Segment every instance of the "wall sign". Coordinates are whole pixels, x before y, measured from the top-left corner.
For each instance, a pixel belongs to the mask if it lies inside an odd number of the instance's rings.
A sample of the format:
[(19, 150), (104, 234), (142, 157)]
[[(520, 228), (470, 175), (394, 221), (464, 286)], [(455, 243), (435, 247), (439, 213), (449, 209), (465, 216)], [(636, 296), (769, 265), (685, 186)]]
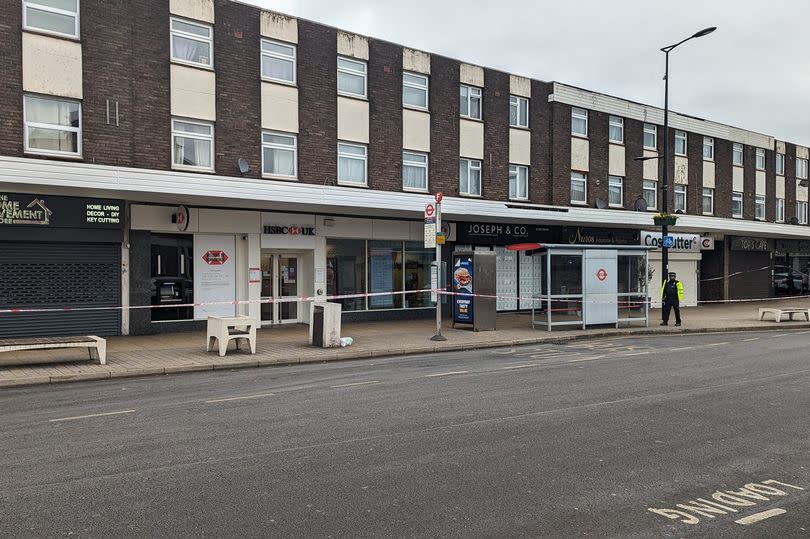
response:
[(23, 226), (49, 228), (83, 228), (106, 229), (122, 229), (124, 221), (124, 202), (120, 200), (78, 198), (42, 195), (0, 193), (0, 226)]
[(506, 245), (529, 242), (542, 243), (560, 243), (560, 233), (558, 228), (534, 225), (486, 223), (467, 222), (457, 224), (457, 242), (465, 244), (480, 245)]
[(589, 227), (564, 227), (562, 232), (563, 238), (563, 243), (586, 245), (637, 245), (639, 237), (638, 231), (626, 229), (595, 228)]
[(734, 236), (731, 241), (731, 250), (740, 251), (756, 251), (763, 252), (772, 250), (771, 240), (762, 238), (744, 237), (740, 237)]
[(278, 225), (264, 225), (263, 230), (264, 234), (273, 235), (305, 236), (316, 236), (316, 228), (313, 226), (308, 226), (292, 225), (288, 226)]
[[(700, 236), (696, 234), (668, 234), (666, 239), (669, 241), (668, 249), (673, 251), (684, 252), (699, 252), (701, 248)], [(639, 244), (645, 246), (660, 249), (663, 243), (661, 233), (652, 231), (641, 231)]]
[(457, 294), (453, 296), (453, 312), (454, 322), (470, 324), (474, 322), (474, 299), (472, 295), (474, 290), (473, 257), (470, 255), (456, 257), (453, 267), (453, 291)]
[(806, 253), (810, 252), (810, 241), (806, 240), (787, 240), (777, 239), (775, 242), (775, 249), (783, 253)]
[[(194, 238), (194, 247), (195, 259), (204, 262), (193, 264), (194, 278), (194, 298), (196, 303), (205, 303), (228, 302), (234, 301), (236, 296), (235, 239), (234, 235), (208, 235), (196, 234)], [(194, 319), (203, 319), (209, 316), (235, 316), (235, 304), (225, 304), (201, 305), (194, 307)]]

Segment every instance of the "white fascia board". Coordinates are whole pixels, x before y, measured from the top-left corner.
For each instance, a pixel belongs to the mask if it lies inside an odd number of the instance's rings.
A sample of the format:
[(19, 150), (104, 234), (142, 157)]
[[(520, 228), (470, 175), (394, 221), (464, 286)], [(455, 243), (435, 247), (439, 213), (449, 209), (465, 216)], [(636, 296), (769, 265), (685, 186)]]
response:
[[(329, 186), (194, 173), (116, 167), (39, 159), (0, 157), (0, 191), (46, 192), (76, 196), (101, 196), (142, 202), (342, 214), (375, 217), (399, 217), (421, 220), (425, 204), (434, 199), (431, 195), (334, 186)], [(652, 213), (582, 207), (557, 207), (518, 203), (511, 204), (475, 198), (444, 197), (442, 207), (443, 217), (452, 221), (508, 222), (574, 226), (578, 225), (654, 229)], [(769, 237), (786, 237), (810, 239), (810, 227), (745, 220), (686, 215), (680, 215), (675, 232), (712, 232)]]

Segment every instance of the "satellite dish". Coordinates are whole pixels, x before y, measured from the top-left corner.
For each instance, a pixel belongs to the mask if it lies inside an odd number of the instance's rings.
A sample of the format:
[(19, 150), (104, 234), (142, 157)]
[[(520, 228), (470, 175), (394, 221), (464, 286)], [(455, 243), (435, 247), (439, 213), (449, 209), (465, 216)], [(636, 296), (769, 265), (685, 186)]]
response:
[(607, 207), (607, 203), (602, 199), (598, 197), (595, 201), (595, 207), (599, 209), (604, 209)]
[(803, 187), (807, 187), (808, 185), (808, 180), (801, 180), (799, 183), (799, 185)]
[(674, 212), (677, 214), (684, 214), (684, 211), (681, 209), (679, 209)]
[(640, 211), (638, 212), (647, 211), (647, 200), (642, 197), (638, 197), (634, 203), (633, 206), (634, 211)]
[(799, 219), (795, 216), (791, 218), (790, 221), (791, 224), (795, 225), (799, 224)]
[(250, 172), (251, 171), (250, 166), (247, 160), (243, 158), (239, 158), (238, 161), (238, 167), (241, 174), (246, 174)]

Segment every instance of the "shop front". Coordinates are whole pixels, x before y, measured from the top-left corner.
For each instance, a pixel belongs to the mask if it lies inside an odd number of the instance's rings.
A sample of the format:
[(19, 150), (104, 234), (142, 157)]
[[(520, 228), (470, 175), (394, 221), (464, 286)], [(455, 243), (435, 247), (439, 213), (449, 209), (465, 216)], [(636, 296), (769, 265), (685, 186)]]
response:
[[(786, 281), (795, 274), (786, 268), (774, 268), (774, 239), (737, 236), (727, 236), (726, 240), (728, 261), (726, 276), (727, 295), (728, 299), (756, 299), (772, 297), (774, 289), (777, 285), (777, 280), (780, 287), (784, 286), (784, 295), (791, 293), (793, 284)], [(796, 289), (802, 288), (801, 276)], [(785, 275), (785, 280), (780, 279), (781, 275)]]
[[(675, 272), (678, 280), (683, 284), (684, 292), (684, 297), (681, 303), (684, 306), (697, 306), (700, 295), (700, 264), (702, 256), (702, 242), (699, 234), (667, 234), (672, 243), (669, 249), (668, 272)], [(661, 307), (660, 285), (666, 277), (663, 273), (662, 266), (662, 237), (660, 232), (654, 231), (640, 231), (640, 245), (654, 249), (649, 252), (649, 276), (651, 303), (653, 307)]]
[(74, 309), (63, 311), (0, 314), (0, 337), (47, 336), (86, 334), (106, 336), (120, 334), (122, 330), (122, 292), (121, 281), (126, 262), (122, 257), (124, 205), (120, 200), (66, 197), (37, 194), (0, 193), (0, 307), (26, 309)]
[(772, 285), (775, 296), (785, 296), (804, 295), (810, 293), (810, 240), (788, 240), (776, 239), (774, 249)]

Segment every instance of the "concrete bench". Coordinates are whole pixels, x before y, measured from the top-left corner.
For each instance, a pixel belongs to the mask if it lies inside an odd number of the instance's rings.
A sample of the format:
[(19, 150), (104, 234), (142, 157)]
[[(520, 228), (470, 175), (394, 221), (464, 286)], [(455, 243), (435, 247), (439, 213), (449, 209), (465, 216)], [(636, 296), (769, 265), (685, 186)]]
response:
[(810, 321), (810, 309), (806, 308), (759, 308), (759, 319), (760, 321), (764, 320), (764, 316), (769, 313), (773, 315), (776, 322), (781, 322), (784, 314), (788, 315), (792, 322), (794, 314), (800, 314), (806, 317), (807, 321)]
[[(18, 351), (69, 348), (88, 348), (90, 360), (100, 365), (106, 364), (106, 339), (95, 336), (72, 336), (68, 337), (41, 337), (0, 339), (0, 353)], [(3, 362), (3, 364), (17, 364), (42, 363), (41, 358), (34, 361), (27, 361), (23, 357), (10, 363)]]
[(207, 349), (208, 353), (214, 349), (214, 344), (218, 343), (218, 352), (221, 357), (226, 355), (228, 345), (230, 340), (235, 340), (237, 349), (239, 349), (239, 340), (246, 340), (249, 346), (251, 355), (256, 353), (256, 336), (257, 322), (255, 318), (245, 316), (223, 317), (209, 316), (207, 323)]

